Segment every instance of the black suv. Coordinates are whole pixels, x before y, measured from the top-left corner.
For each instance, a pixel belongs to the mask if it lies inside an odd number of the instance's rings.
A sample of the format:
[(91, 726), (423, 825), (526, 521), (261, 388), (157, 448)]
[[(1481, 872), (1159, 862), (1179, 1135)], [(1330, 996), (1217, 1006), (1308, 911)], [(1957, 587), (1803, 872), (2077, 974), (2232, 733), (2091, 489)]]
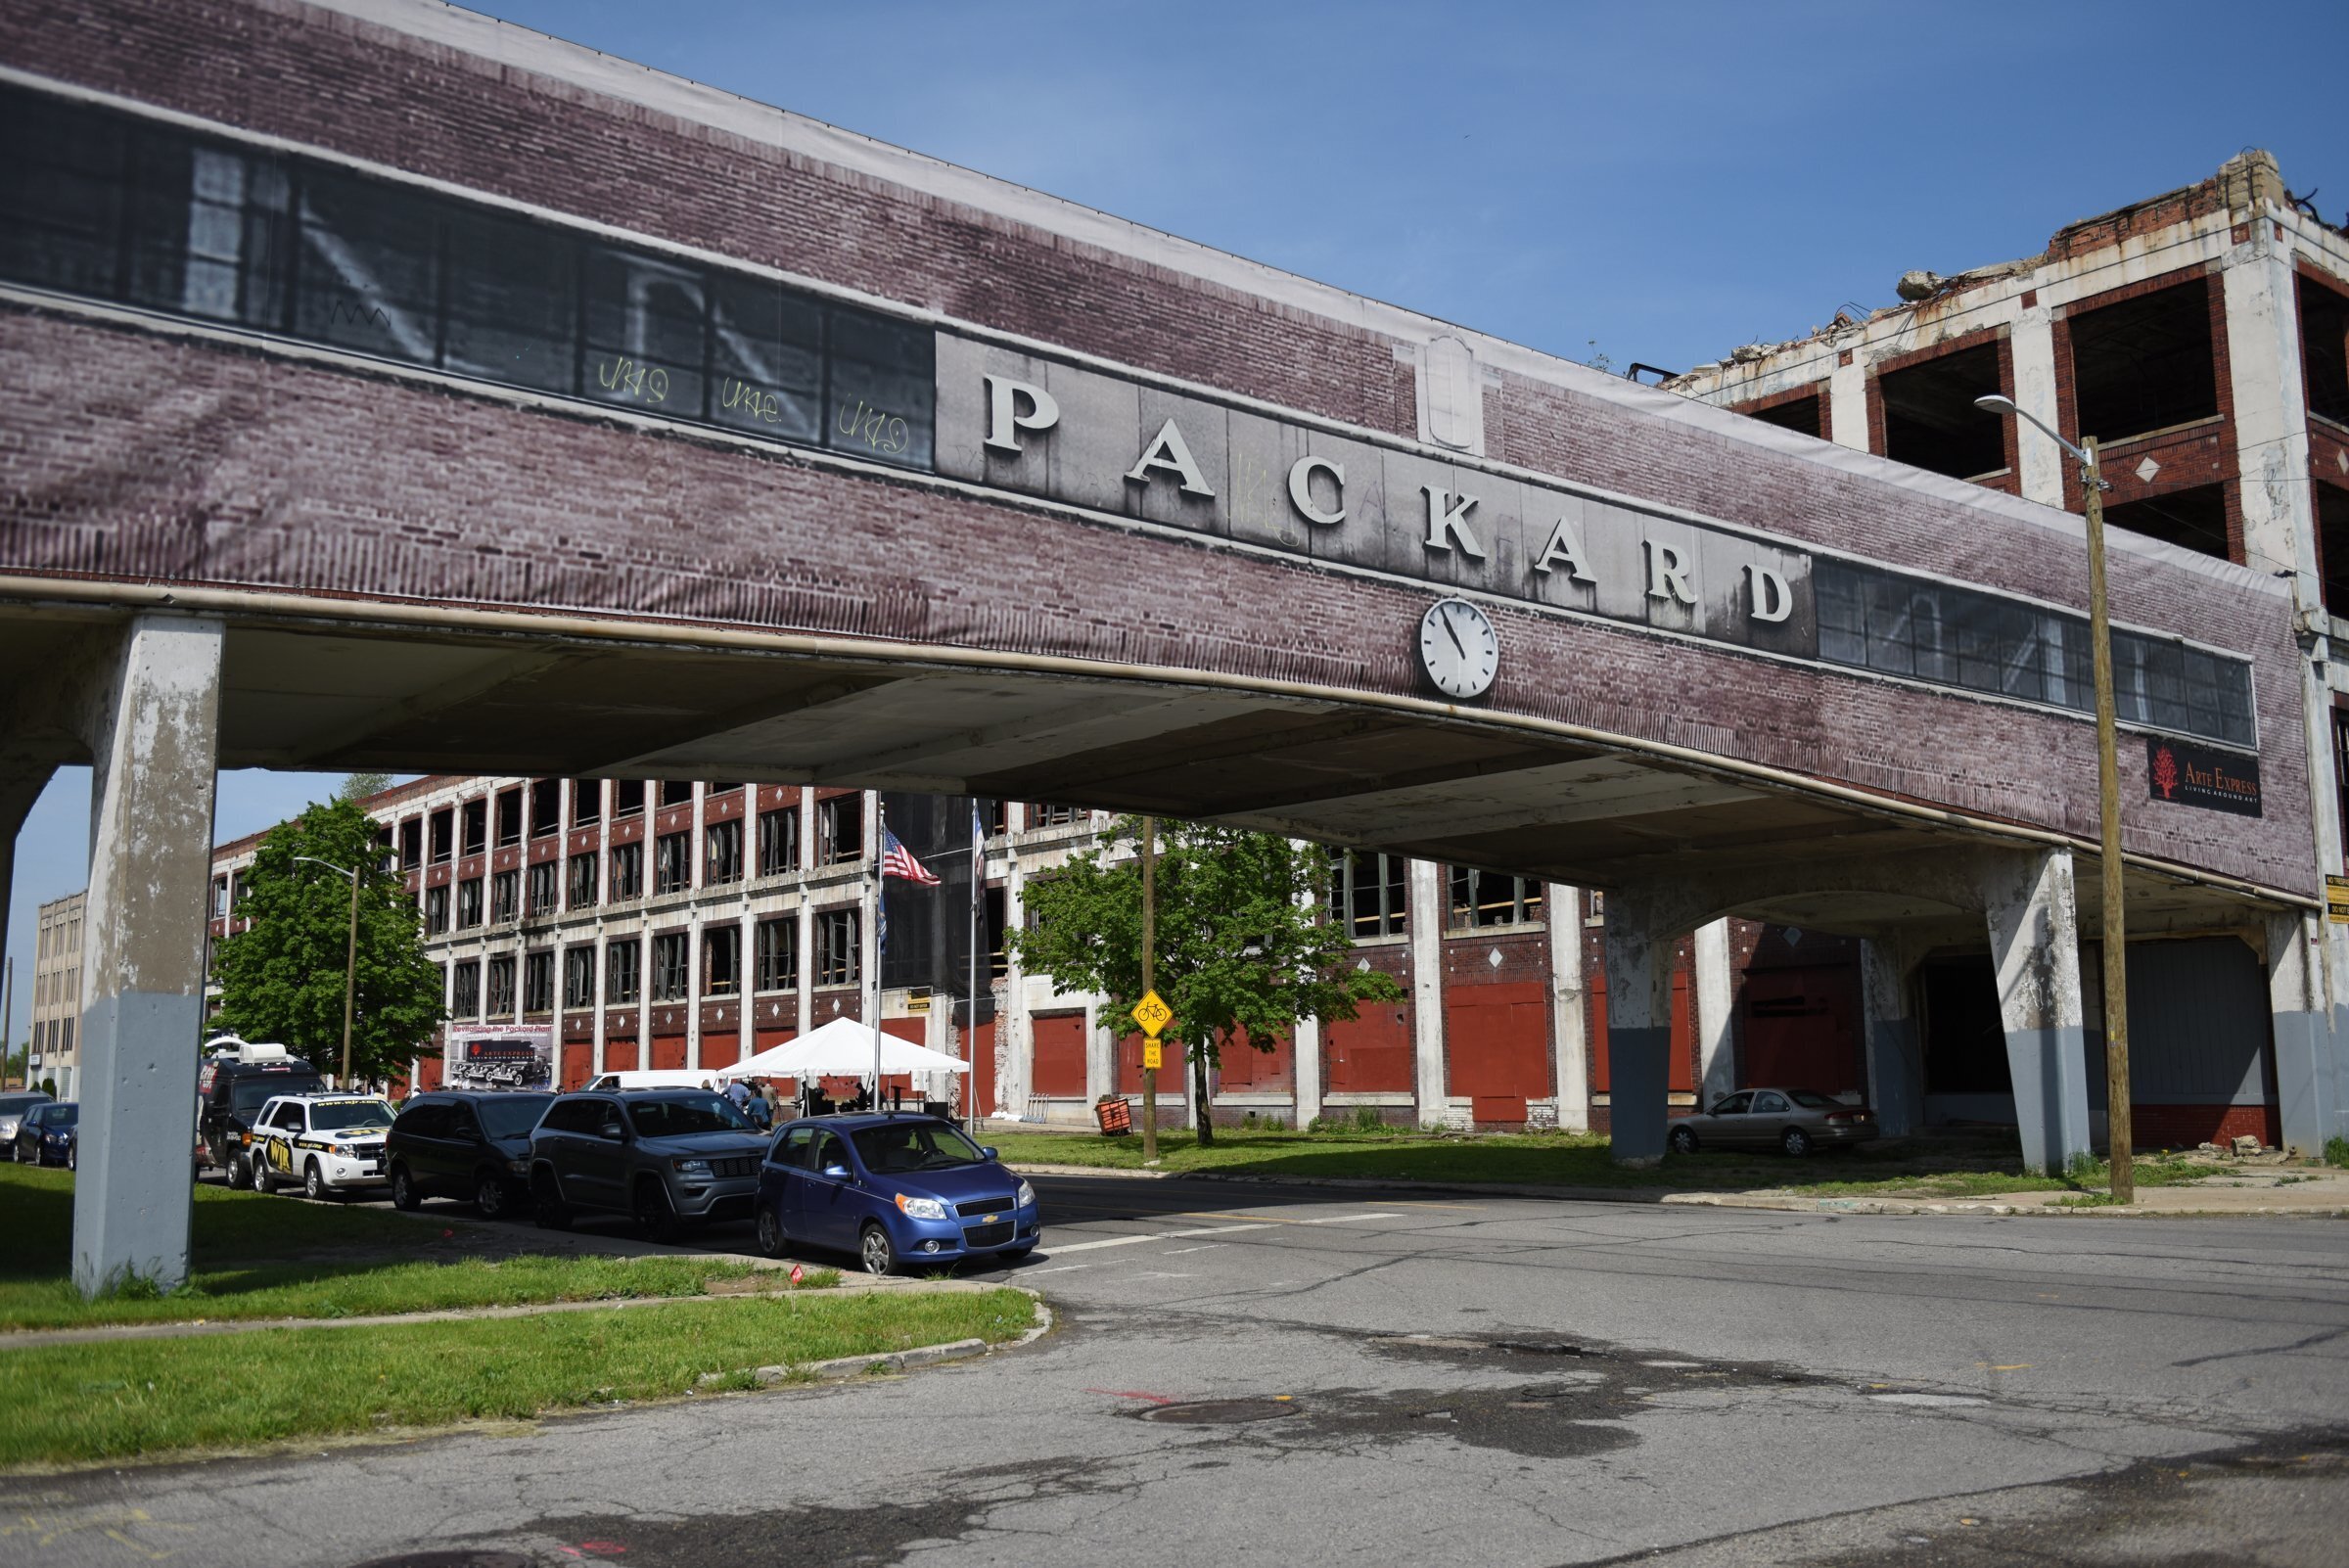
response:
[(484, 1218), (502, 1219), (528, 1206), (530, 1133), (554, 1096), (546, 1093), (503, 1091), (435, 1091), (414, 1095), (404, 1104), (387, 1138), (386, 1155), (393, 1204), (403, 1210), (415, 1210), (426, 1196), (470, 1199)]
[(244, 1185), (251, 1179), (242, 1157), (253, 1123), (269, 1100), (278, 1096), (326, 1092), (325, 1080), (304, 1060), (289, 1056), (275, 1056), (253, 1061), (222, 1060), (207, 1063), (200, 1085), (199, 1147), (195, 1166), (199, 1175), (207, 1163), (230, 1172), (232, 1185)]
[(530, 1188), (540, 1225), (567, 1229), (576, 1212), (597, 1211), (630, 1215), (648, 1239), (668, 1242), (702, 1221), (747, 1219), (753, 1213), (766, 1139), (723, 1094), (702, 1089), (563, 1094), (549, 1105), (530, 1137)]

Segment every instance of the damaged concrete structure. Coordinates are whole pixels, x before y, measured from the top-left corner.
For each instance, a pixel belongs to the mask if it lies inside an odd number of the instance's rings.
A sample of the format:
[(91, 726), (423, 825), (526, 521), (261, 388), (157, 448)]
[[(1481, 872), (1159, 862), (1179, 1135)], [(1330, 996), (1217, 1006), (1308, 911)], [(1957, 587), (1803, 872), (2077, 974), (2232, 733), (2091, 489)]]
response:
[[(1660, 1153), (1677, 1095), (1803, 1067), (1816, 1015), (1799, 986), (1764, 994), (1752, 949), (1866, 953), (1865, 1083), (1891, 1117), (2018, 1118), (2034, 1164), (2061, 1164), (2093, 1137), (2078, 942), (2096, 932), (2096, 792), (2078, 523), (2038, 498), (1870, 455), (1393, 307), (492, 21), (415, 0), (96, 0), (69, 16), (20, 8), (1, 19), (0, 319), (0, 661), (39, 672), (0, 726), (0, 831), (61, 764), (98, 765), (81, 1048), (85, 1114), (76, 1279), (183, 1270), (212, 766), (398, 769), (473, 779), (411, 813), (427, 833), (529, 780), (520, 843), (423, 850), (419, 900), (561, 860), (593, 803), (594, 1050), (613, 1059), (611, 964), (681, 965), (675, 1011), (737, 1000), (692, 993), (695, 942), (664, 945), (716, 835), (744, 855), (743, 822), (885, 789), (1232, 822), (1340, 849), (1349, 919), (1370, 910), (1410, 1003), (1379, 1045), (1416, 1121), (1529, 1101), (1481, 1076), (1488, 1020), (1447, 1003), (1464, 961), (1530, 986), (1531, 1067), (1563, 1126), (1604, 1114), (1625, 1159)], [(2131, 929), (2195, 935), (2303, 929), (2323, 906), (2310, 707), (2289, 584), (2253, 562), (2116, 533), (2112, 606), (2132, 744), (2125, 778)], [(2287, 1127), (2318, 1127), (2326, 977), (2280, 960), (2219, 1033), (2265, 1062), (2272, 1006), (2292, 1013)], [(1440, 605), (1489, 626), (1497, 661), (1473, 691), (1438, 672), (1420, 633)], [(624, 1049), (738, 1049), (755, 1023), (630, 1023)], [(1975, 437), (1934, 423), (1930, 376), (1887, 405), (1965, 468)], [(777, 869), (794, 923), (828, 912), (835, 861)], [(1444, 905), (1504, 913), (1512, 944), (1446, 942)], [(1114, 1043), (1074, 1025), (1085, 1092), (1123, 1082)], [(1674, 984), (1682, 945), (1745, 965), (1742, 1005), (1712, 974)], [(1044, 1061), (1041, 1036), (1007, 1042), (1002, 1097)], [(1293, 1066), (1300, 1100), (1336, 1077), (1319, 1042)], [(659, 840), (683, 833), (687, 881), (663, 886)], [(732, 927), (756, 947), (760, 913), (731, 881)]]
[[(1901, 304), (1837, 319), (1793, 342), (1750, 346), (1665, 383), (1670, 390), (1847, 450), (1870, 452), (2070, 512), (2083, 507), (2078, 473), (2053, 443), (1974, 407), (1975, 397), (2002, 393), (2071, 438), (2100, 441), (2107, 526), (2235, 565), (2287, 585), (2315, 835), (2312, 874), (2342, 897), (2349, 809), (2349, 672), (2335, 647), (2349, 630), (2349, 238), (2289, 190), (2273, 156), (2249, 150), (2201, 182), (2063, 227), (2041, 254), (1946, 276), (1918, 268), (1899, 278)], [(2249, 1135), (2313, 1152), (2348, 1130), (2349, 924), (2307, 915), (2149, 933), (2131, 977), (2137, 1138), (2150, 1144)], [(1870, 946), (1865, 963), (1871, 1030), (1911, 1053), (1926, 953)], [(2080, 978), (2058, 985), (2070, 1022), (2101, 1053), (2101, 1008), (2093, 962)], [(1905, 1100), (1960, 1115), (1978, 1090), (1935, 1083), (1929, 1045), (1923, 1083), (1879, 1100), (1891, 1122)], [(2014, 994), (2004, 955), (1999, 972), (2012, 1039)], [(2018, 1111), (2033, 1093), (2017, 1061), (2012, 1085)], [(2103, 1084), (2091, 1072), (2092, 1109), (2100, 1124)], [(2045, 978), (2032, 971), (2029, 993), (2046, 995)]]

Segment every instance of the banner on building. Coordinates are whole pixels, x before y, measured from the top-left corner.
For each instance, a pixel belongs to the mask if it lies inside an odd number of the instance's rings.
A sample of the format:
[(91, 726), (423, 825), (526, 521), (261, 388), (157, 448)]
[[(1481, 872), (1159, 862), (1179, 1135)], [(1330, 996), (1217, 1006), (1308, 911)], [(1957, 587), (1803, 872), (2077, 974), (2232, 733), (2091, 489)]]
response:
[(2164, 737), (2147, 737), (2148, 793), (2155, 800), (2257, 817), (2263, 814), (2259, 762), (2256, 758), (2193, 745)]
[(548, 1091), (554, 1084), (552, 1027), (512, 1026), (508, 1027), (451, 1029), (443, 1055), (442, 1086), (453, 1089)]

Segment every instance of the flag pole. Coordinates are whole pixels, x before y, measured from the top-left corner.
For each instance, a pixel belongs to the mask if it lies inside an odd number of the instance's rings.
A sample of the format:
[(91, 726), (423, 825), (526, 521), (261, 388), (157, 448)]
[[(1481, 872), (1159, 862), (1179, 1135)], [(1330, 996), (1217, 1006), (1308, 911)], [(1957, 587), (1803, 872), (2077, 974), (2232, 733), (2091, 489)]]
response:
[(882, 1084), (882, 1053), (880, 1004), (880, 975), (886, 945), (886, 920), (882, 905), (885, 882), (881, 872), (882, 852), (887, 840), (885, 809), (881, 794), (874, 792), (874, 824), (870, 853), (867, 857), (867, 876), (870, 884), (872, 916), (876, 924), (872, 973), (867, 977), (866, 992), (869, 1001), (865, 1009), (865, 1022), (873, 1037), (873, 1068), (870, 1083), (870, 1109), (877, 1111), (881, 1108)]
[(974, 1097), (977, 1089), (976, 1053), (978, 951), (984, 885), (985, 852), (978, 800), (972, 799), (970, 828), (972, 837), (967, 1005), (963, 1041), (965, 1059), (970, 1071), (963, 1075), (965, 1087), (963, 1094), (966, 1130), (976, 1122)]

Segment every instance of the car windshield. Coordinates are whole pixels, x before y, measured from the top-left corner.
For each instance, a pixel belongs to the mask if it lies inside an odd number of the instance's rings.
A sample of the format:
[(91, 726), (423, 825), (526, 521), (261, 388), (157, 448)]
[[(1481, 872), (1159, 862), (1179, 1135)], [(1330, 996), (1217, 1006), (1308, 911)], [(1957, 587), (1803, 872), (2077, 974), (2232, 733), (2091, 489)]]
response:
[(873, 1126), (853, 1132), (854, 1146), (867, 1169), (876, 1175), (909, 1173), (978, 1164), (985, 1158), (975, 1145), (953, 1129), (936, 1121)]
[(754, 1130), (746, 1118), (721, 1094), (700, 1094), (630, 1102), (628, 1109), (640, 1136), (654, 1138), (714, 1132)]
[(270, 1099), (281, 1094), (297, 1094), (320, 1086), (318, 1079), (302, 1080), (276, 1074), (264, 1074), (234, 1084), (231, 1094), (231, 1102), (234, 1114), (241, 1119), (249, 1119)]
[(0, 1098), (0, 1116), (18, 1116), (34, 1106), (49, 1103), (45, 1096), (31, 1095), (14, 1095)]
[(43, 1125), (50, 1128), (73, 1127), (77, 1124), (78, 1110), (77, 1104), (69, 1103), (52, 1107), (42, 1117)]
[(389, 1128), (394, 1114), (388, 1102), (378, 1099), (317, 1103), (311, 1107), (311, 1130), (319, 1131)]
[(1797, 1104), (1807, 1108), (1836, 1108), (1842, 1103), (1830, 1096), (1807, 1089), (1790, 1089), (1784, 1092)]
[(486, 1135), (492, 1138), (520, 1137), (528, 1134), (535, 1128), (552, 1096), (546, 1095), (516, 1094), (474, 1101)]

